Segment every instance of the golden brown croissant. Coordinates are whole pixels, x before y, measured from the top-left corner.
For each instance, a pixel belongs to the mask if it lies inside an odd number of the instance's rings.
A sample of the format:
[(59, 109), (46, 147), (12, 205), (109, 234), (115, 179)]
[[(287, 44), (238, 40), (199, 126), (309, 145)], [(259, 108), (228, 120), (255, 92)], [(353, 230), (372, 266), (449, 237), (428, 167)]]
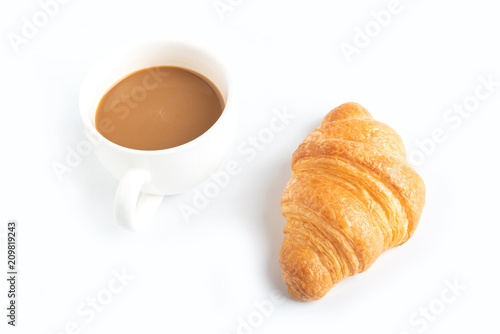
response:
[(287, 221), (284, 230), (285, 235), (279, 258), (284, 280), (288, 286), (290, 295), (297, 300), (308, 301), (320, 299), (337, 283), (347, 277), (367, 270), (385, 250), (401, 245), (409, 239), (416, 229), (425, 200), (425, 187), (420, 177), (406, 161), (405, 148), (399, 135), (387, 125), (373, 119), (369, 112), (357, 103), (346, 103), (331, 111), (323, 120), (320, 127), (311, 132), (295, 152), (292, 159), (292, 176), (284, 191), (281, 202), (282, 212)]

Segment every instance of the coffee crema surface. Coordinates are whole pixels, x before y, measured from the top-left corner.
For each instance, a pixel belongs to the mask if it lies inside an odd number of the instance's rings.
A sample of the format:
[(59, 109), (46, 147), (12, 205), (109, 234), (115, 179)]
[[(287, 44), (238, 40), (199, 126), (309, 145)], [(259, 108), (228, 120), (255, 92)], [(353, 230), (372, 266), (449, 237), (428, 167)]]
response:
[(187, 69), (173, 66), (157, 66), (139, 70), (128, 75), (113, 85), (104, 95), (99, 103), (95, 117), (96, 128), (105, 138), (123, 147), (140, 150), (160, 150), (175, 147), (186, 143), (200, 136), (213, 126), (222, 114), (224, 107), (224, 100), (219, 90), (209, 79), (198, 73)]

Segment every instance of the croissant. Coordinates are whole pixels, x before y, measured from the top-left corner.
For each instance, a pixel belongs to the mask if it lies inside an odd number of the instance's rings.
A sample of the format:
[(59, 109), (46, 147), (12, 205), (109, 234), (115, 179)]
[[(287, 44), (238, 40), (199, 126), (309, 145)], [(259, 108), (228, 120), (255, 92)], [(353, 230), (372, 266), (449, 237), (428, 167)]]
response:
[(406, 242), (414, 234), (425, 202), (425, 187), (423, 181), (406, 160), (405, 149), (401, 138), (392, 128), (381, 122), (374, 120), (368, 111), (358, 103), (346, 103), (336, 108), (326, 115), (319, 128), (312, 131), (294, 153), (292, 159), (292, 176), (285, 189), (281, 201), (282, 213), (287, 222), (284, 228), (284, 237), (279, 257), (283, 278), (292, 297), (303, 302), (320, 299), (336, 284), (346, 277), (366, 271), (383, 252)]

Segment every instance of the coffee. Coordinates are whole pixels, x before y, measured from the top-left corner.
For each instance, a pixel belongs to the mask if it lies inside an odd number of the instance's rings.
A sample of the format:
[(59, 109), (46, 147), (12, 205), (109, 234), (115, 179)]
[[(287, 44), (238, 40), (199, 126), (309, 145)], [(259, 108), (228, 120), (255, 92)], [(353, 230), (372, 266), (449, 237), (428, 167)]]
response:
[(123, 147), (140, 150), (158, 150), (170, 148), (184, 144), (198, 137), (208, 130), (220, 117), (224, 108), (224, 100), (218, 88), (208, 79), (200, 74), (187, 69), (173, 66), (157, 66), (136, 71), (122, 79), (109, 89), (102, 98), (98, 106), (95, 117), (96, 129), (109, 140)]

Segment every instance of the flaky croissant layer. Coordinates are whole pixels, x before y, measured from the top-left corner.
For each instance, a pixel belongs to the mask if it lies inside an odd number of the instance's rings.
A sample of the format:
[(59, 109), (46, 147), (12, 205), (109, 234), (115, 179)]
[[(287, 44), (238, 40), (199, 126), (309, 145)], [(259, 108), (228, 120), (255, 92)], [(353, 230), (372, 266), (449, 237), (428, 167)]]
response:
[(279, 257), (284, 280), (288, 286), (290, 295), (297, 300), (308, 301), (320, 299), (337, 283), (347, 277), (367, 270), (385, 250), (401, 245), (409, 239), (416, 229), (425, 202), (425, 187), (423, 181), (406, 160), (405, 148), (399, 135), (387, 125), (373, 119), (369, 112), (358, 103), (346, 103), (336, 108), (326, 115), (320, 126), (309, 134), (292, 156), (292, 176), (284, 191), (281, 202), (282, 212), (287, 221), (284, 230), (285, 235)]

